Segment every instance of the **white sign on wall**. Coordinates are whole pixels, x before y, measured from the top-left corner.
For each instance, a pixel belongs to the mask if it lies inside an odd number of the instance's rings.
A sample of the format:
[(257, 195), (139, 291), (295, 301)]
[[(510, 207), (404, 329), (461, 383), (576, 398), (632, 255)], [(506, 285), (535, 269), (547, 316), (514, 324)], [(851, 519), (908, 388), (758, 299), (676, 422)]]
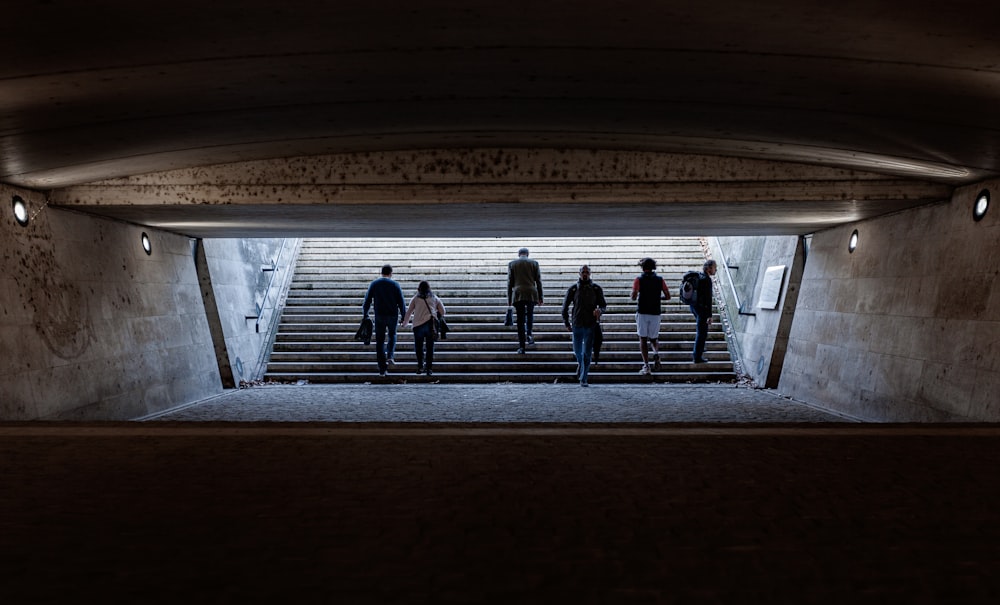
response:
[(758, 307), (762, 309), (776, 309), (781, 295), (785, 266), (769, 266), (764, 275), (758, 303)]

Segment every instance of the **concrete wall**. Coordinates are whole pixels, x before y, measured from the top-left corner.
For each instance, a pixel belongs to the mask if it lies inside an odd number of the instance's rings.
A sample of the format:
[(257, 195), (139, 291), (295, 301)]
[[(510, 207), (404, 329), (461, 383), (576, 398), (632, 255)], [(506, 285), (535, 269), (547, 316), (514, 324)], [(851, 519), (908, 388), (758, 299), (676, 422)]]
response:
[[(189, 238), (48, 207), (42, 195), (0, 186), (0, 249), (5, 267), (0, 277), (0, 420), (60, 419), (129, 419), (208, 397), (222, 391), (194, 265)], [(10, 202), (15, 193), (29, 201), (34, 217), (26, 228), (15, 223)], [(140, 234), (145, 230), (152, 239), (152, 254), (147, 256), (140, 246)]]
[[(1000, 180), (958, 189), (951, 200), (814, 234), (778, 390), (786, 395), (864, 419), (879, 421), (1000, 421), (1000, 275), (1000, 208), (993, 207), (979, 223), (972, 220), (972, 206), (978, 191), (987, 187), (993, 195), (993, 206), (1000, 204)], [(848, 237), (856, 227), (861, 240), (854, 254), (847, 253)]]
[[(208, 312), (210, 324), (217, 322), (224, 346), (216, 347), (220, 353), (220, 369), (225, 387), (236, 387), (243, 381), (259, 380), (263, 372), (263, 365), (273, 332), (272, 327), (280, 309), (280, 298), (287, 290), (300, 240), (296, 239), (202, 239), (207, 275), (201, 275), (204, 294), (212, 296), (218, 317), (213, 317), (211, 307)], [(251, 318), (259, 313), (259, 319)]]
[[(725, 306), (726, 315), (740, 361), (740, 370), (759, 387), (776, 388), (779, 382), (802, 274), (804, 257), (799, 238), (795, 236), (760, 237), (715, 237), (713, 255), (720, 264), (716, 279), (718, 283), (717, 292)], [(785, 266), (777, 308), (760, 308), (759, 303), (765, 272), (772, 266)], [(732, 266), (728, 271), (722, 265), (724, 261)], [(731, 276), (734, 288), (729, 286)]]

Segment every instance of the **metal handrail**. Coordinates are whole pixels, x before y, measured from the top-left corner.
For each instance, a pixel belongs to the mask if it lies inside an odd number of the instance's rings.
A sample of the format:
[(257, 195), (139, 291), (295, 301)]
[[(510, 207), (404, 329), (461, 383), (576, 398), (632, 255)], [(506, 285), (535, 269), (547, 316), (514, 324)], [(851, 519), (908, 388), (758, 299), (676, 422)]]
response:
[[(721, 245), (716, 246), (721, 257), (722, 265), (725, 269), (728, 283), (737, 307), (738, 314), (748, 316), (756, 316), (756, 313), (744, 310), (744, 306), (735, 287), (733, 278), (730, 271), (730, 266), (725, 256), (725, 251)], [(739, 266), (734, 267), (738, 270)]]
[(255, 302), (255, 315), (247, 315), (245, 319), (255, 319), (255, 332), (259, 333), (260, 324), (263, 313), (268, 307), (266, 306), (270, 290), (273, 284), (274, 278), (277, 272), (277, 263), (280, 258), (288, 238), (283, 238), (277, 254), (269, 266), (265, 265), (261, 266), (261, 272), (270, 272), (271, 274), (268, 284), (264, 292), (261, 303)]

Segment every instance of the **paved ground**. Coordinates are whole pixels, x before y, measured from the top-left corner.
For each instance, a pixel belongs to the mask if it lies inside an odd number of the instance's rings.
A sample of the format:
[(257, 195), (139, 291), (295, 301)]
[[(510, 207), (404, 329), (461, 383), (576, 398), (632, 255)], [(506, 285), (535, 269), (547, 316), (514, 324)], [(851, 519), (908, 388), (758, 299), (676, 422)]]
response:
[[(0, 425), (0, 603), (506, 603), (1000, 603), (1000, 427), (993, 425), (897, 425), (845, 423), (768, 393), (727, 387), (552, 388), (359, 385), (355, 387), (271, 387), (231, 393), (150, 422), (98, 423), (27, 423)], [(644, 424), (600, 420), (626, 413), (629, 419), (649, 418)]]
[(585, 389), (575, 384), (533, 385), (502, 383), (487, 385), (383, 384), (349, 385), (262, 386), (236, 391), (178, 410), (156, 416), (157, 420), (183, 421), (380, 422), (468, 422), (621, 423), (734, 422), (740, 423), (775, 422), (842, 422), (846, 419), (779, 396), (775, 392), (724, 385), (595, 385)]

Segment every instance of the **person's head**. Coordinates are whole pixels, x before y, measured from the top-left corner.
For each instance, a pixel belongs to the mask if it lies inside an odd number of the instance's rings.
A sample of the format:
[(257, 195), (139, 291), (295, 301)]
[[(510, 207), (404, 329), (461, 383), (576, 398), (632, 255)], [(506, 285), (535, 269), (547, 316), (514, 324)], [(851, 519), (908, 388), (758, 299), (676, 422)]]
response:
[(703, 266), (703, 272), (709, 275), (714, 275), (717, 269), (716, 261), (712, 260), (706, 260)]
[(431, 290), (428, 281), (422, 281), (418, 284), (417, 293), (422, 297), (426, 297), (430, 294)]
[(381, 275), (385, 277), (391, 276), (393, 271), (392, 266), (388, 264), (385, 264), (381, 269)]
[(579, 271), (580, 281), (589, 281), (591, 273), (589, 266), (585, 264), (580, 267)]
[(529, 256), (529, 252), (528, 248), (524, 247), (523, 247), (518, 250), (518, 256), (521, 257), (527, 257)]
[(644, 271), (652, 271), (656, 269), (656, 262), (653, 258), (645, 257), (638, 263)]

